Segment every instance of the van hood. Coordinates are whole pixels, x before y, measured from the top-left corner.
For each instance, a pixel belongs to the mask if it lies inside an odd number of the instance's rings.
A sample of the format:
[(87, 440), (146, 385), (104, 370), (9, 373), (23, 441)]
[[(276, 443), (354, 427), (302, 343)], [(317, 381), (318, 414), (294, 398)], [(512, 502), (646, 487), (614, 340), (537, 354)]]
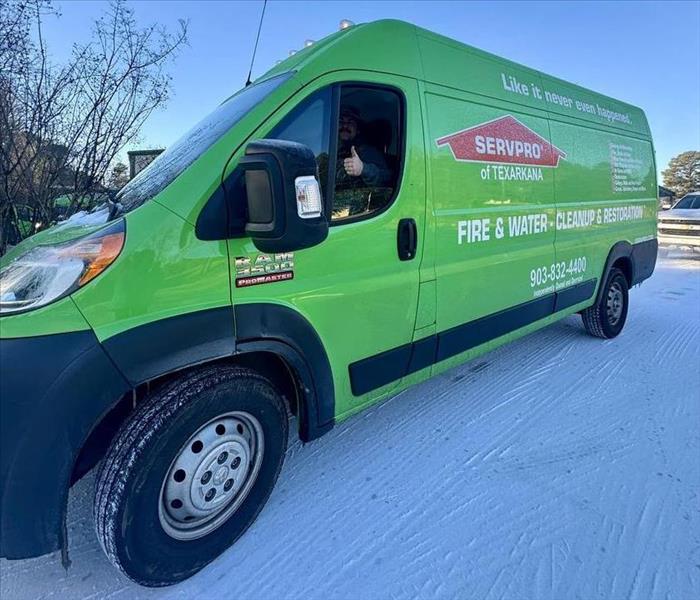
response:
[(80, 238), (89, 234), (101, 228), (111, 220), (111, 210), (109, 205), (104, 204), (89, 212), (81, 211), (45, 230), (38, 232), (22, 241), (7, 252), (4, 256), (0, 257), (0, 268), (4, 267), (17, 258), (38, 246), (54, 245)]

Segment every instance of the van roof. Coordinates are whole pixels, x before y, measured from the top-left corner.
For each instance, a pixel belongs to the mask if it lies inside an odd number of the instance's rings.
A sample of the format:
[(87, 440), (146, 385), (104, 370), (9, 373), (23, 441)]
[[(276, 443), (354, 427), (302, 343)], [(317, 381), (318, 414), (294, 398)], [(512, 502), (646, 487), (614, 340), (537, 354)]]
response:
[(346, 69), (384, 72), (413, 78), (433, 84), (506, 101), (532, 109), (546, 111), (553, 115), (586, 121), (647, 137), (649, 133), (646, 117), (641, 109), (470, 46), (399, 20), (381, 20), (354, 26), (334, 33), (306, 48), (300, 50), (263, 75), (260, 80), (288, 70), (297, 70), (302, 83), (308, 82), (325, 73)]

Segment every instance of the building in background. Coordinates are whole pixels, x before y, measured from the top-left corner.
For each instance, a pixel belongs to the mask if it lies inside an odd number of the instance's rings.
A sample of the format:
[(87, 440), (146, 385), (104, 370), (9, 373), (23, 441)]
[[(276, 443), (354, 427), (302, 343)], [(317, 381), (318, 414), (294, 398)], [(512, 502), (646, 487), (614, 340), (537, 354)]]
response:
[(164, 149), (153, 149), (151, 150), (140, 150), (128, 151), (129, 165), (129, 178), (132, 179), (141, 171), (147, 167), (154, 159), (164, 151)]
[(659, 209), (664, 210), (669, 209), (674, 203), (676, 199), (676, 195), (674, 191), (662, 186), (658, 186)]

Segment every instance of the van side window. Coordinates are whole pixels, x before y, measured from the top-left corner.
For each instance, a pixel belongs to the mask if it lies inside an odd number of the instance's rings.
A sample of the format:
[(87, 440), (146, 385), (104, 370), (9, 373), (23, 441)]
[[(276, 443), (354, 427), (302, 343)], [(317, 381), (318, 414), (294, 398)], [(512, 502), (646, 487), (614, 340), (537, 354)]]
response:
[[(332, 87), (325, 88), (313, 94), (295, 108), (268, 134), (267, 138), (293, 141), (304, 144), (313, 150), (317, 161), (323, 198), (328, 200), (332, 191), (331, 222), (337, 222), (361, 217), (383, 210), (392, 200), (397, 187), (403, 146), (401, 118), (402, 103), (398, 94), (388, 89), (358, 85), (342, 85), (335, 99), (339, 101), (337, 122), (331, 123), (331, 108), (334, 96)], [(337, 147), (334, 172), (330, 173), (331, 168), (330, 151)]]
[(337, 154), (332, 212), (332, 222), (364, 216), (383, 210), (392, 200), (397, 186), (402, 147), (401, 114), (401, 101), (397, 93), (382, 88), (345, 85), (341, 88), (338, 129)]
[(294, 109), (268, 134), (267, 138), (297, 142), (308, 146), (314, 153), (319, 169), (319, 177), (322, 190), (323, 198), (327, 197), (328, 179), (327, 172), (330, 138), (330, 112), (332, 92), (332, 88), (325, 88), (313, 94)]

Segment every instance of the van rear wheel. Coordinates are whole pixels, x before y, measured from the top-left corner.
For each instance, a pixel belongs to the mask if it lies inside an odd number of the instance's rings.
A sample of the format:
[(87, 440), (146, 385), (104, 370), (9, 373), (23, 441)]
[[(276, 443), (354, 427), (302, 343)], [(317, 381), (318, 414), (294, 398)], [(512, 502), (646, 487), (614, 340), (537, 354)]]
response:
[(251, 370), (230, 366), (215, 366), (192, 371), (156, 391), (136, 409), (118, 433), (100, 468), (96, 483), (94, 513), (97, 536), (110, 561), (134, 581), (145, 586), (166, 586), (183, 580), (200, 570), (235, 542), (253, 522), (267, 500), (280, 471), (286, 449), (288, 427), (287, 412), (282, 398), (269, 381)]
[(614, 338), (621, 332), (625, 324), (628, 311), (629, 299), (627, 279), (622, 271), (617, 268), (612, 268), (605, 283), (599, 299), (594, 305), (582, 311), (581, 315), (585, 329), (591, 335), (606, 339)]

